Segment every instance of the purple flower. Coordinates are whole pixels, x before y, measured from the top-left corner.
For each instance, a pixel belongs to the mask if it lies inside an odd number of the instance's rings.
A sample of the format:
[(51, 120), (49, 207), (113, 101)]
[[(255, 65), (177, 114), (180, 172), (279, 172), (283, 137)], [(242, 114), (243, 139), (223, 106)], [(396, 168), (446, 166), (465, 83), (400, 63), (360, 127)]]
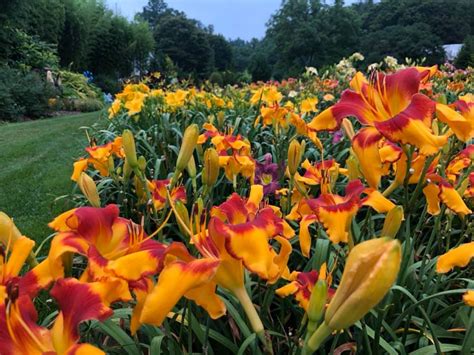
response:
[(342, 129), (340, 130), (335, 132), (333, 136), (332, 143), (335, 144), (339, 143), (343, 138), (344, 134), (342, 130)]
[(264, 195), (268, 195), (273, 193), (279, 188), (278, 177), (279, 166), (275, 163), (272, 162), (272, 156), (269, 152), (263, 156), (263, 162), (257, 162), (256, 165), (255, 183), (258, 184), (263, 185), (263, 189)]

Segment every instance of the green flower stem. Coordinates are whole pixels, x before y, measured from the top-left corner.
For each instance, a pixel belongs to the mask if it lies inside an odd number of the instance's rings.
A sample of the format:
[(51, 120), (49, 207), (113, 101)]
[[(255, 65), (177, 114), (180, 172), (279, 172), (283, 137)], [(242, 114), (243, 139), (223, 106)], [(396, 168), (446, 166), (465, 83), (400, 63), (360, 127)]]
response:
[(232, 290), (232, 291), (239, 301), (243, 308), (250, 322), (252, 328), (264, 345), (266, 353), (273, 354), (273, 351), (271, 342), (265, 335), (265, 330), (262, 322), (245, 288), (240, 288)]
[(323, 322), (313, 334), (305, 344), (305, 345), (302, 351), (302, 355), (305, 355), (314, 353), (323, 343), (326, 339), (332, 332), (333, 330), (327, 326), (325, 322)]

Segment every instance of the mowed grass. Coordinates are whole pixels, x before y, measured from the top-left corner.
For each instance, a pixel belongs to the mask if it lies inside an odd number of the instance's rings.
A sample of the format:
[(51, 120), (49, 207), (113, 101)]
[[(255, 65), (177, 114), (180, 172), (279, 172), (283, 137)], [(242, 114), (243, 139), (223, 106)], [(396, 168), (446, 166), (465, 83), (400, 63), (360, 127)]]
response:
[(71, 193), (74, 184), (70, 179), (73, 161), (83, 155), (88, 142), (85, 132), (79, 128), (85, 126), (90, 126), (97, 122), (100, 116), (99, 112), (66, 116), (27, 122), (0, 125), (0, 210), (11, 216), (22, 233), (39, 242), (53, 232), (46, 226), (56, 215), (71, 207), (64, 200), (54, 201), (59, 196)]

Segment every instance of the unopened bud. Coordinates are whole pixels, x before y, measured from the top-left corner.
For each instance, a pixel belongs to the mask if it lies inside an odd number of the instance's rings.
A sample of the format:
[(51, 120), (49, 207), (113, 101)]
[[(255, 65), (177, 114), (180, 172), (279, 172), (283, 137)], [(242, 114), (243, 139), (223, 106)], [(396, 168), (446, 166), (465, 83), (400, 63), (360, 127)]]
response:
[[(185, 227), (189, 227), (191, 225), (190, 220), (189, 213), (186, 207), (182, 201), (178, 200), (175, 203), (175, 208), (180, 220), (178, 224), (178, 226), (182, 234), (186, 235), (186, 232)], [(181, 225), (184, 224), (185, 226)]]
[(351, 181), (359, 178), (360, 174), (359, 173), (359, 164), (357, 158), (352, 153), (346, 161), (346, 165), (348, 170), (348, 173), (349, 181)]
[(289, 146), (288, 153), (288, 165), (289, 171), (291, 176), (294, 176), (297, 171), (298, 168), (301, 160), (300, 161), (301, 155), (301, 147), (300, 143), (296, 140), (292, 140)]
[(77, 182), (82, 192), (88, 200), (93, 207), (100, 207), (101, 203), (100, 204), (100, 199), (95, 182), (93, 180), (90, 176), (83, 172), (82, 172)]
[(184, 133), (183, 138), (182, 144), (178, 156), (176, 166), (176, 171), (180, 173), (186, 168), (196, 146), (199, 134), (199, 129), (196, 124), (192, 124), (187, 127)]
[(360, 319), (381, 301), (392, 285), (398, 275), (401, 259), (401, 247), (398, 240), (387, 238), (378, 238), (360, 243), (353, 248), (349, 255), (345, 266), (340, 284), (335, 294), (330, 303), (325, 316), (325, 323), (330, 329), (335, 330), (344, 329), (350, 326)]
[(387, 213), (384, 223), (381, 235), (382, 237), (386, 237), (395, 238), (395, 237), (399, 230), (402, 222), (404, 218), (404, 212), (402, 206), (396, 206)]
[(349, 139), (352, 140), (355, 134), (355, 132), (352, 123), (349, 119), (345, 118), (344, 118), (341, 125), (344, 132)]
[(129, 159), (125, 159), (123, 167), (123, 177), (126, 181), (129, 178), (132, 172), (132, 168), (129, 163), (128, 160)]
[(219, 127), (223, 127), (224, 125), (224, 123), (225, 115), (223, 111), (219, 111), (217, 115), (217, 119)]
[(123, 131), (122, 137), (122, 141), (123, 147), (128, 163), (132, 169), (138, 167), (138, 163), (136, 153), (136, 149), (135, 142), (133, 134), (130, 130), (127, 129)]
[(140, 170), (140, 171), (145, 172), (147, 164), (146, 158), (144, 156), (140, 156), (138, 159), (138, 166)]
[(219, 157), (217, 152), (214, 148), (210, 148), (205, 151), (204, 156), (203, 168), (202, 175), (202, 180), (203, 184), (209, 187), (213, 186), (216, 182), (218, 178), (220, 168), (219, 163)]
[(190, 177), (193, 179), (195, 178), (197, 173), (195, 161), (193, 156), (191, 156), (191, 157), (189, 160), (186, 168)]

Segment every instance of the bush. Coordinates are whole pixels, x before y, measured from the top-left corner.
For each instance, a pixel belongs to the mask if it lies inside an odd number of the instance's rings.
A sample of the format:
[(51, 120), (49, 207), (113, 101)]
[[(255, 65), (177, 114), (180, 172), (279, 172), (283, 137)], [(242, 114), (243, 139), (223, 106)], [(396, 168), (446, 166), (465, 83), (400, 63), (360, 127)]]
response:
[(101, 88), (103, 92), (108, 93), (115, 94), (122, 90), (122, 84), (119, 80), (114, 77), (106, 75), (100, 75), (100, 74), (95, 77), (95, 82), (97, 86)]
[(25, 75), (22, 71), (6, 67), (0, 67), (0, 120), (14, 121), (23, 117), (34, 118), (38, 118), (45, 115), (49, 112), (48, 100), (54, 96), (55, 91), (53, 86), (48, 83), (36, 72), (30, 72)]

